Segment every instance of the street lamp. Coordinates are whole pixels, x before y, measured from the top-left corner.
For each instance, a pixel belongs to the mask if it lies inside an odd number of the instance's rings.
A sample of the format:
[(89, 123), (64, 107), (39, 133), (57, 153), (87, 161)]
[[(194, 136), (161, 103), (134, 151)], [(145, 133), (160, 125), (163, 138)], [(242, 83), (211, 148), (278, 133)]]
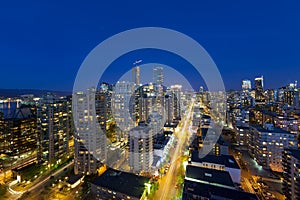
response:
[(148, 183), (143, 184), (147, 187), (147, 191), (149, 195), (150, 193), (151, 185), (152, 184)]

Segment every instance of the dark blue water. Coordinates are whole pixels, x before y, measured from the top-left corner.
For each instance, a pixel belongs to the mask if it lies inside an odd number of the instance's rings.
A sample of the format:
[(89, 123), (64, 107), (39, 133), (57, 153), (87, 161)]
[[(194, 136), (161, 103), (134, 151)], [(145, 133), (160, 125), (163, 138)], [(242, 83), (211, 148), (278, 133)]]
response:
[(0, 102), (0, 112), (3, 112), (4, 113), (4, 117), (7, 118), (11, 117), (17, 107), (18, 108), (20, 105), (20, 103), (14, 102)]

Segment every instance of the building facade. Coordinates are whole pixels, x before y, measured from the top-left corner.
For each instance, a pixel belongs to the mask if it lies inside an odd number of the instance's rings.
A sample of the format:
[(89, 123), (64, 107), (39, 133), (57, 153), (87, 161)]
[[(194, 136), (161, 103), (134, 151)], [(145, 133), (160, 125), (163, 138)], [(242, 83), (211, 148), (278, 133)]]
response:
[(153, 83), (157, 85), (163, 85), (164, 81), (163, 71), (163, 67), (154, 67), (153, 70)]
[(282, 160), (284, 168), (283, 173), (283, 191), (286, 199), (289, 200), (300, 199), (300, 150), (292, 149), (284, 149), (283, 154), (283, 158)]
[(264, 93), (263, 95), (264, 87), (264, 80), (262, 75), (261, 77), (259, 77), (255, 78), (255, 99), (259, 102), (263, 100), (264, 100)]
[(178, 120), (182, 119), (181, 118), (181, 92), (182, 86), (180, 85), (173, 85), (170, 87), (173, 95), (173, 99), (174, 113), (174, 118)]
[(1, 133), (0, 140), (0, 151), (11, 156), (19, 157), (23, 154), (28, 153), (32, 153), (37, 150), (37, 134), (36, 111), (36, 107), (33, 105), (21, 105), (20, 107), (15, 109), (10, 117), (6, 118), (3, 115), (3, 113), (0, 113), (0, 135)]
[(153, 129), (145, 124), (140, 124), (140, 125), (130, 130), (129, 135), (128, 144), (129, 142), (129, 161), (130, 167), (132, 172), (137, 173), (146, 172), (150, 172), (153, 161)]
[(129, 131), (129, 130), (135, 126), (135, 110), (134, 106), (135, 104), (134, 93), (135, 95), (134, 83), (122, 81), (123, 82), (117, 82), (115, 86), (114, 90), (112, 94), (112, 114), (115, 121), (120, 130), (124, 132), (124, 133)]
[(141, 85), (140, 84), (140, 67), (138, 66), (136, 66), (132, 68), (132, 80), (136, 85), (137, 86)]
[(272, 169), (270, 170), (281, 172), (283, 171), (282, 160), (282, 152), (284, 148), (296, 148), (298, 143), (295, 135), (289, 132), (279, 128), (272, 125), (274, 124), (267, 124), (267, 123), (262, 126), (250, 126), (250, 135), (252, 135), (251, 143), (252, 151), (252, 155), (259, 165), (267, 169)]
[[(75, 153), (74, 166), (74, 170), (75, 174), (96, 174), (99, 166), (106, 161), (106, 136), (104, 131), (102, 130), (100, 125), (103, 120), (101, 117), (97, 118), (95, 105), (96, 93), (95, 88), (90, 88), (83, 92), (78, 92), (73, 95), (73, 112), (75, 129), (74, 142), (75, 147), (74, 148)], [(101, 101), (101, 94), (97, 100), (97, 101)]]
[(66, 97), (59, 97), (49, 93), (41, 98), (37, 104), (37, 114), (38, 148), (38, 162), (46, 162), (51, 165), (58, 164), (64, 156), (68, 155), (70, 151), (69, 146), (69, 142), (73, 134), (73, 130), (71, 108), (71, 99)]

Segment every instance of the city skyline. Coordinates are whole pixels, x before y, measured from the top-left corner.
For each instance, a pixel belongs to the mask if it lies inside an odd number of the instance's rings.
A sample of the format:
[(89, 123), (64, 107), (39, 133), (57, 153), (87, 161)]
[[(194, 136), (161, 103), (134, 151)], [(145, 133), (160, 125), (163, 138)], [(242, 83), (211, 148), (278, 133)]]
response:
[[(203, 91), (201, 86), (197, 91), (182, 90), (182, 86), (177, 84), (163, 88), (165, 78), (169, 75), (167, 66), (147, 67), (153, 77), (153, 84), (143, 84), (141, 68), (137, 67), (127, 73), (128, 80), (117, 82), (116, 85), (101, 84), (99, 90), (94, 87), (74, 93), (72, 97), (56, 96), (49, 93), (43, 96), (24, 95), (1, 99), (0, 105), (14, 109), (12, 117), (6, 117), (0, 110), (0, 149), (2, 153), (1, 165), (3, 181), (8, 180), (8, 189), (3, 191), (6, 199), (10, 195), (14, 200), (21, 196), (31, 200), (35, 195), (43, 198), (46, 188), (34, 194), (26, 191), (35, 191), (42, 186), (52, 188), (49, 194), (54, 198), (62, 194), (72, 197), (104, 199), (115, 196), (122, 197), (125, 193), (129, 198), (146, 199), (187, 199), (192, 196), (211, 198), (212, 196), (229, 197), (234, 200), (242, 196), (246, 199), (288, 199), (290, 192), (294, 198), (298, 198), (297, 188), (299, 184), (297, 164), (300, 158), (299, 141), (300, 118), (299, 89), (296, 82), (274, 90), (264, 89), (264, 76), (259, 76), (252, 80), (243, 79), (240, 83), (241, 89), (237, 91), (217, 92)], [(123, 179), (136, 179), (136, 184), (128, 185), (129, 190), (123, 191)], [(86, 181), (85, 175), (94, 177), (94, 181)], [(19, 107), (10, 106), (10, 102), (21, 105)], [(18, 189), (18, 183), (27, 189)], [(85, 189), (87, 183), (91, 185), (90, 189)], [(220, 192), (224, 186), (227, 192)], [(63, 177), (66, 170), (69, 176)], [(219, 136), (217, 127), (221, 127)], [(28, 182), (29, 177), (34, 185)], [(53, 172), (58, 175), (54, 179)], [(154, 186), (159, 182), (160, 187)], [(24, 133), (28, 136), (24, 140)], [(17, 158), (17, 154), (24, 159)], [(222, 176), (222, 180), (215, 178)], [(265, 180), (272, 180), (266, 184)], [(69, 120), (73, 118), (74, 124)], [(33, 111), (28, 113), (28, 108)], [(78, 189), (82, 192), (77, 194)]]
[(2, 2), (0, 9), (0, 64), (1, 68), (0, 89), (0, 200), (58, 199), (63, 200), (76, 199), (189, 200), (193, 199), (270, 200), (285, 200), (300, 199), (300, 87), (298, 83), (300, 71), (299, 49), (300, 43), (300, 2), (292, 1), (286, 3), (259, 1), (181, 1), (145, 2), (133, 0), (124, 2), (105, 1), (35, 2), (31, 0), (24, 2)]

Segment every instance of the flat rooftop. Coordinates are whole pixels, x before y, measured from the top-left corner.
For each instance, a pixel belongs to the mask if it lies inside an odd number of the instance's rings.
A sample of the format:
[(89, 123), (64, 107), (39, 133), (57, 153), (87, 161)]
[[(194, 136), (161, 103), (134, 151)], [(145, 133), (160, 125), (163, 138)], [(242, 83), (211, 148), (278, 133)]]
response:
[(191, 161), (194, 162), (202, 163), (203, 162), (209, 163), (213, 163), (221, 165), (223, 165), (226, 167), (240, 169), (240, 168), (235, 159), (232, 155), (219, 155), (221, 156), (211, 155), (209, 154), (202, 158), (199, 157), (199, 152), (195, 150), (196, 151), (192, 151), (191, 156)]
[(72, 175), (67, 181), (67, 183), (72, 184), (76, 183), (79, 179), (80, 180), (83, 176), (82, 174), (78, 174), (76, 175)]
[(289, 134), (293, 134), (289, 132), (278, 127), (273, 127), (273, 129), (271, 130), (266, 129), (262, 126), (256, 125), (251, 127), (255, 128), (257, 131), (261, 132), (276, 133)]
[(255, 194), (247, 193), (242, 191), (220, 187), (209, 184), (207, 184), (185, 180), (184, 182), (184, 186), (182, 199), (184, 200), (193, 199), (195, 198), (194, 195), (205, 197), (209, 199), (218, 199), (243, 200), (258, 200), (257, 196)]
[[(228, 146), (228, 143), (224, 141), (223, 137), (220, 135), (217, 141), (218, 144), (224, 146)], [(202, 135), (202, 139), (204, 140), (206, 136), (209, 129), (210, 128), (201, 128)], [(212, 128), (211, 130), (213, 131)]]
[(153, 145), (154, 149), (160, 149), (164, 148), (165, 145), (169, 142), (170, 138), (169, 136), (165, 136), (164, 134), (158, 134), (154, 136), (153, 139)]
[(93, 184), (113, 191), (122, 193), (132, 197), (140, 198), (142, 196), (145, 189), (145, 183), (148, 183), (150, 179), (146, 177), (136, 175), (131, 173), (125, 172), (120, 171), (109, 168), (100, 176), (95, 179), (92, 183)]
[(199, 167), (195, 166), (187, 165), (186, 172), (186, 178), (191, 179), (193, 179), (201, 181), (218, 185), (222, 186), (226, 186), (234, 188), (234, 184), (230, 175), (229, 172), (225, 171), (218, 170), (206, 168)]

